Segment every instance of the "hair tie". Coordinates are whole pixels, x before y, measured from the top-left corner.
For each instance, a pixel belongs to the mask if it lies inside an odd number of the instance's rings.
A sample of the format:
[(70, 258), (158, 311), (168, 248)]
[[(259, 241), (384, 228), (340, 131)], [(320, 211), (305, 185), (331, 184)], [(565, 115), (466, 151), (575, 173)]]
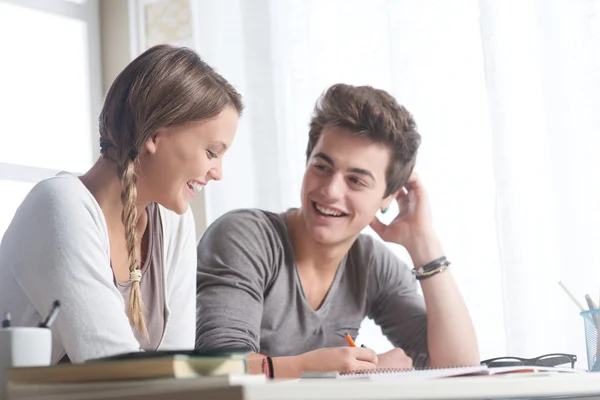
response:
[(139, 269), (135, 269), (130, 272), (130, 281), (133, 282), (140, 282), (141, 280), (142, 274), (140, 270)]
[(132, 149), (129, 153), (129, 155), (128, 156), (131, 161), (134, 161), (139, 154), (138, 150), (136, 149)]
[(104, 138), (100, 138), (100, 148), (102, 153), (105, 153), (110, 147), (114, 147), (110, 139)]

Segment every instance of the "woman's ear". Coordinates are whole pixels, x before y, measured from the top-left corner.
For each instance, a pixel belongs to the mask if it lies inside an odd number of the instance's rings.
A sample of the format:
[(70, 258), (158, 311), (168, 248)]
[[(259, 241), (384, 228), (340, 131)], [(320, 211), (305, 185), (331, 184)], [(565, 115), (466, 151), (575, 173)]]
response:
[(158, 137), (158, 133), (156, 133), (150, 137), (146, 140), (145, 147), (149, 154), (153, 154), (156, 152), (157, 148), (157, 144), (158, 140), (157, 135)]

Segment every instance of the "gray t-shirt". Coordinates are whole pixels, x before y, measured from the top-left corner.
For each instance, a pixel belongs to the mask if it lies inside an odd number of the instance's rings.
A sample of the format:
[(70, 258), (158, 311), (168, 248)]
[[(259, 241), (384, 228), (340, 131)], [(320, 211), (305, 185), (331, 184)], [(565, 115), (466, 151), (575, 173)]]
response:
[[(163, 336), (165, 328), (165, 293), (163, 272), (164, 268), (163, 263), (163, 236), (162, 225), (159, 210), (156, 203), (151, 203), (147, 206), (148, 218), (148, 224), (147, 228), (148, 238), (148, 253), (146, 257), (141, 269), (142, 275), (140, 286), (144, 308), (144, 314), (146, 321), (148, 333), (148, 337), (144, 337), (135, 329), (134, 334), (140, 344), (141, 348), (147, 351), (153, 351), (157, 349)], [(118, 282), (115, 280), (116, 285), (124, 300), (126, 305), (129, 303), (129, 298), (131, 282)]]
[(230, 211), (213, 223), (204, 234), (198, 245), (197, 302), (197, 321), (196, 348), (250, 348), (255, 352), (272, 356), (290, 356), (325, 347), (348, 346), (344, 337), (347, 332), (355, 339), (364, 317), (371, 317), (394, 346), (402, 348), (413, 360), (415, 366), (424, 366), (428, 363), (427, 340), (427, 320), (424, 300), (417, 290), (416, 281), (409, 268), (381, 243), (367, 235), (360, 235), (340, 264), (332, 285), (319, 309), (314, 311), (307, 302), (297, 270), (284, 214), (277, 214), (255, 209)]

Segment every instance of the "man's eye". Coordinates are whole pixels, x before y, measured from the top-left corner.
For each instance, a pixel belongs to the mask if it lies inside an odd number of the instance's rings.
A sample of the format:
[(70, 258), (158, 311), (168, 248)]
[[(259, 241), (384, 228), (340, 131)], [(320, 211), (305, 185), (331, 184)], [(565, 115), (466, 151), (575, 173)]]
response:
[(354, 184), (362, 186), (366, 186), (365, 185), (362, 181), (357, 178), (350, 178), (349, 180)]

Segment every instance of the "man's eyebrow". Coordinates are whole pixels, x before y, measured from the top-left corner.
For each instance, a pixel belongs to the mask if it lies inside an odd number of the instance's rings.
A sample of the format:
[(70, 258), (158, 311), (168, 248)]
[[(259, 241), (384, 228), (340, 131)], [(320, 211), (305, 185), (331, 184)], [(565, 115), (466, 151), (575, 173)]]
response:
[(369, 177), (374, 181), (376, 181), (376, 180), (373, 174), (369, 171), (365, 169), (352, 167), (347, 170), (350, 172), (351, 172), (363, 175)]
[(336, 165), (335, 164), (333, 160), (329, 156), (324, 153), (321, 152), (316, 154), (312, 157), (317, 158), (319, 158), (330, 164), (332, 166)]
[[(369, 177), (370, 178), (374, 181), (376, 182), (376, 180), (374, 176), (371, 172), (367, 170), (362, 168), (351, 167), (346, 171)], [(332, 166), (335, 166), (333, 159), (324, 153), (320, 152), (321, 153), (318, 153), (313, 156), (314, 158), (318, 158), (323, 160)]]

